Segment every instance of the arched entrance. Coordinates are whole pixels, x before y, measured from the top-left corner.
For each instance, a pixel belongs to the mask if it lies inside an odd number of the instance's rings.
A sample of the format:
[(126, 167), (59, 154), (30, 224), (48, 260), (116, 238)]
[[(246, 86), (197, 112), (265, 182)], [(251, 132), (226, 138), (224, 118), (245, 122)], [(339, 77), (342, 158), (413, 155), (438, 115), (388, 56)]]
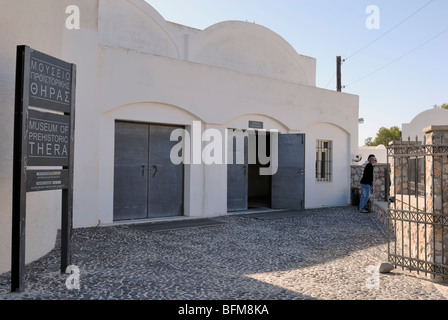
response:
[(191, 182), (189, 179), (192, 169), (182, 164), (176, 164), (171, 161), (170, 154), (171, 149), (179, 141), (171, 141), (170, 136), (173, 130), (180, 129), (189, 130), (192, 122), (198, 120), (196, 116), (177, 106), (154, 102), (138, 102), (121, 106), (104, 113), (101, 123), (101, 165), (99, 169), (101, 197), (100, 207), (102, 223), (111, 223), (115, 221), (186, 215), (190, 215), (192, 205), (190, 199)]
[(115, 121), (114, 189), (114, 220), (124, 220), (173, 216), (183, 215), (183, 178), (184, 172), (182, 164), (173, 164), (170, 158), (170, 151), (177, 142), (170, 141), (171, 132), (179, 127), (168, 125)]
[[(255, 121), (259, 128), (233, 129), (228, 129), (228, 146), (229, 154), (227, 168), (227, 211), (231, 212), (263, 207), (266, 208), (303, 210), (304, 206), (305, 166), (305, 134), (293, 133), (279, 133), (279, 129), (271, 130), (263, 129), (264, 121)], [(280, 124), (268, 117), (268, 128), (281, 128), (282, 132), (287, 130)]]

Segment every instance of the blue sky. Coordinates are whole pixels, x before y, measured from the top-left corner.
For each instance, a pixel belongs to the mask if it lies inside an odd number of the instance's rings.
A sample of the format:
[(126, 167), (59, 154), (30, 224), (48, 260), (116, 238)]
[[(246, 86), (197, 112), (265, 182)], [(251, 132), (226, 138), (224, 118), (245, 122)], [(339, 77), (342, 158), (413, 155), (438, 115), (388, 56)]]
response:
[[(448, 102), (448, 0), (251, 0), (145, 0), (167, 20), (194, 28), (203, 29), (221, 21), (232, 20), (254, 22), (268, 28), (277, 33), (292, 45), (298, 53), (317, 58), (317, 87), (335, 90), (336, 55), (346, 59), (342, 66), (342, 84), (346, 86), (342, 91), (360, 96), (359, 115), (366, 121), (359, 126), (359, 144), (362, 145), (367, 137), (375, 137), (379, 128), (395, 126), (401, 127), (402, 123), (408, 123), (420, 112)], [(379, 29), (368, 29), (365, 21), (371, 17), (372, 12), (366, 13), (368, 5), (375, 5), (379, 10)]]

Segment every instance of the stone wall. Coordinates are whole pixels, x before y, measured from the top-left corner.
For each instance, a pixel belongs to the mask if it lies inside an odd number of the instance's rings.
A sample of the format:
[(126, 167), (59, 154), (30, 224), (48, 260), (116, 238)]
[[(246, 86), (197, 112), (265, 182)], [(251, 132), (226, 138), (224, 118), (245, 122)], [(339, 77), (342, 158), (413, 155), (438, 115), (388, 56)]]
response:
[(432, 197), (427, 197), (426, 206), (431, 212), (438, 213), (448, 214), (448, 132), (448, 126), (432, 126), (425, 129), (426, 135), (425, 134), (426, 144), (430, 145), (434, 145), (433, 151), (434, 155), (426, 158), (426, 194)]
[[(374, 170), (374, 179), (373, 186), (371, 192), (371, 200), (386, 201), (386, 196), (388, 191), (387, 187), (389, 183), (388, 169), (388, 165), (384, 163), (373, 164)], [(362, 177), (365, 165), (351, 165), (351, 189), (356, 188), (359, 195), (360, 193), (360, 181)]]
[(391, 174), (390, 195), (392, 196), (396, 194), (403, 195), (416, 194), (417, 190), (421, 194), (425, 193), (424, 187), (420, 186), (413, 181), (416, 178), (411, 176), (415, 173), (415, 168), (412, 167), (411, 162), (412, 160), (419, 167), (424, 166), (423, 162), (417, 160), (423, 160), (424, 156), (424, 151), (425, 149), (421, 142), (409, 141), (396, 141), (391, 144), (391, 146), (402, 147), (396, 152), (409, 154), (411, 156), (403, 156), (395, 155), (395, 157), (389, 157)]
[(408, 257), (412, 259), (416, 259), (424, 261), (434, 261), (434, 232), (435, 230), (433, 226), (434, 225), (422, 223), (425, 221), (424, 207), (422, 201), (424, 199), (417, 199), (419, 203), (417, 206), (414, 200), (409, 202), (409, 197), (404, 197), (403, 199), (398, 198), (390, 206), (391, 209), (396, 209), (395, 214), (407, 221), (391, 220), (390, 230), (396, 233), (395, 244), (391, 244), (391, 252), (399, 255)]
[(434, 246), (433, 250), (435, 255), (434, 260), (435, 263), (448, 264), (448, 229), (446, 224), (448, 212), (448, 132), (448, 126), (432, 126), (425, 129), (425, 140), (427, 145), (434, 145), (433, 151), (433, 156), (426, 158), (426, 210), (435, 214), (434, 219), (438, 224), (433, 227), (434, 236), (432, 241)]

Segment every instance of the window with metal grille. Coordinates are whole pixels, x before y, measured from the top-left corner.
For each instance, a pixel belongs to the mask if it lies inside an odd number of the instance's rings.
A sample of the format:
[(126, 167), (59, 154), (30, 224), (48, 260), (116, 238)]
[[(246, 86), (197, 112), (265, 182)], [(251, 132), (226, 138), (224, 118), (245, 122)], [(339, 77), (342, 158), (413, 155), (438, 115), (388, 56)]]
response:
[(331, 181), (332, 177), (332, 141), (328, 140), (316, 140), (316, 181)]

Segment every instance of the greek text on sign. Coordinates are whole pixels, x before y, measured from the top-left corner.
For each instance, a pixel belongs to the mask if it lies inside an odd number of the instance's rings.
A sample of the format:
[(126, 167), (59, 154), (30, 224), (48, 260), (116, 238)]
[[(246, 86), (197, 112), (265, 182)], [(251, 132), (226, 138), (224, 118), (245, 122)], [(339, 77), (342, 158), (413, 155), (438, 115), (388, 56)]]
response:
[(31, 50), (30, 61), (30, 86), (29, 90), (30, 96), (30, 105), (64, 112), (70, 112), (72, 78), (71, 65), (68, 63), (50, 56), (44, 54), (34, 50)]
[(67, 166), (69, 161), (70, 139), (70, 132), (69, 117), (62, 115), (50, 113), (45, 113), (30, 109), (28, 111), (27, 125), (28, 151), (28, 165), (44, 165)]

